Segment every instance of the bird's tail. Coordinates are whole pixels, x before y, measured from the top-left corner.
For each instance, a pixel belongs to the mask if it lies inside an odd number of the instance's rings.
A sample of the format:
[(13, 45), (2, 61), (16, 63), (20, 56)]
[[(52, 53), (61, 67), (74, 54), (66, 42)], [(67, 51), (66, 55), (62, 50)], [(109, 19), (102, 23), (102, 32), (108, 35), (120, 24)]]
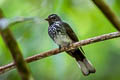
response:
[(97, 71), (95, 69), (90, 62), (91, 61), (89, 61), (85, 58), (81, 61), (82, 60), (77, 60), (78, 64), (78, 65), (81, 69), (82, 73), (86, 76), (90, 74), (91, 73), (95, 73)]
[(68, 53), (75, 58), (78, 64), (81, 69), (82, 73), (86, 76), (90, 74), (91, 73), (95, 73), (97, 71), (95, 69), (90, 62), (90, 61), (87, 60), (82, 51), (79, 50), (81, 49), (77, 49), (72, 51), (66, 52)]

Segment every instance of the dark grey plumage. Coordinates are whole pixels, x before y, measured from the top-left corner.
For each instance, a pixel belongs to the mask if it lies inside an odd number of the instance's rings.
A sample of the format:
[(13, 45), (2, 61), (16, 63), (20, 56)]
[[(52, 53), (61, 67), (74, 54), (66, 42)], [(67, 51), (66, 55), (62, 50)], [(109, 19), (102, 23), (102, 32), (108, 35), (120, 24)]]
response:
[[(48, 33), (49, 35), (53, 40), (59, 47), (60, 48), (64, 46), (69, 46), (70, 43), (73, 43), (79, 41), (76, 35), (73, 31), (71, 27), (66, 23), (61, 20), (59, 16), (55, 14), (51, 14), (51, 16), (50, 14), (46, 20), (49, 22)], [(68, 51), (67, 52), (67, 53), (75, 58), (81, 68), (82, 73), (85, 75), (89, 75), (91, 73), (95, 73), (96, 70), (95, 69), (91, 64), (86, 58), (84, 55), (84, 52), (82, 48), (80, 46), (80, 49), (78, 48), (74, 50)]]

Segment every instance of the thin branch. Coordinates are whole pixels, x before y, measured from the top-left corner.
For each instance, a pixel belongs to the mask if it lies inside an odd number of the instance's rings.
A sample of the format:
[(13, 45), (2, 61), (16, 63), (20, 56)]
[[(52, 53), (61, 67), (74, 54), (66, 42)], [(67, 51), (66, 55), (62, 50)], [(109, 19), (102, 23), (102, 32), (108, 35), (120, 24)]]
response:
[[(21, 52), (15, 39), (13, 35), (12, 34), (12, 33), (8, 27), (5, 27), (9, 25), (5, 24), (9, 22), (3, 17), (0, 17), (0, 32), (3, 39), (6, 44), (6, 45), (10, 51), (14, 61), (16, 65), (18, 71), (22, 79), (23, 80), (33, 80), (33, 78), (31, 74), (25, 61), (24, 60), (23, 55), (22, 57), (22, 52)], [(0, 14), (2, 14), (2, 9), (1, 11), (0, 9), (1, 13)]]
[(102, 0), (92, 0), (95, 5), (100, 9), (107, 18), (114, 26), (119, 32), (120, 30), (120, 20), (118, 18), (109, 6)]
[(9, 20), (9, 25), (13, 25), (17, 23), (21, 23), (27, 21), (32, 21), (36, 22), (37, 21), (42, 21), (37, 17), (16, 17)]
[(21, 16), (17, 17), (8, 19), (7, 18), (3, 18), (1, 14), (0, 15), (1, 19), (0, 20), (0, 29), (3, 30), (9, 27), (10, 26), (14, 25), (18, 23), (26, 22), (27, 21), (31, 21), (36, 23), (36, 22), (38, 23), (43, 20), (37, 17), (19, 17)]
[[(93, 43), (102, 41), (111, 39), (115, 38), (120, 37), (120, 33), (118, 32), (114, 32), (112, 33), (106, 34), (99, 36), (91, 38), (84, 40), (82, 40), (73, 44), (70, 44), (72, 45), (68, 48), (62, 48), (61, 50), (57, 49), (59, 48), (55, 49), (45, 52), (32, 56), (25, 59), (26, 62), (29, 63), (40, 59), (45, 58), (49, 56), (55, 55), (60, 53), (61, 52), (66, 51), (77, 48), (81, 46), (87, 45)], [(4, 66), (1, 66), (0, 69), (0, 74), (4, 74), (3, 73), (13, 69), (15, 68), (15, 63), (13, 62)]]

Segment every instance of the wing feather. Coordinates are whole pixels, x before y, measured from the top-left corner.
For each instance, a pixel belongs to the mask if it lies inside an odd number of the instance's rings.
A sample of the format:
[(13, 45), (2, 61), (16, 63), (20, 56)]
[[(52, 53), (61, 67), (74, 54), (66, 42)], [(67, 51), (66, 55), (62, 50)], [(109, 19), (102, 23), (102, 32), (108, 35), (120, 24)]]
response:
[[(78, 42), (80, 40), (78, 38), (72, 29), (69, 25), (70, 24), (68, 24), (64, 22), (63, 21), (64, 28), (65, 26), (66, 31), (69, 36), (73, 41), (74, 42)], [(85, 53), (82, 48), (83, 47), (80, 47), (80, 52), (81, 50), (84, 54)]]

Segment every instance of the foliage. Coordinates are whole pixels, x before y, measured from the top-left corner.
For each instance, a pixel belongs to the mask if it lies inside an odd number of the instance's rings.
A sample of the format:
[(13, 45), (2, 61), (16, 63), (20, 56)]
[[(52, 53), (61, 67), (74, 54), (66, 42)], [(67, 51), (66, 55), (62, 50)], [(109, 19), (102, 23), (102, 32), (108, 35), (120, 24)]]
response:
[[(11, 29), (16, 39), (17, 40), (25, 58), (41, 52), (44, 52), (51, 49), (58, 47), (49, 37), (47, 32), (48, 28), (48, 23), (44, 20), (48, 15), (52, 13), (56, 13), (61, 16), (61, 18), (65, 21), (69, 23), (78, 36), (80, 40), (99, 35), (116, 31), (112, 25), (104, 16), (92, 2), (93, 1), (87, 0), (11, 0), (0, 0), (0, 7), (3, 9), (5, 16), (9, 18), (17, 16), (32, 16), (39, 17), (41, 20), (34, 22), (27, 22), (21, 23), (11, 27)], [(112, 80), (116, 80), (120, 79), (120, 71), (119, 67), (120, 67), (119, 59), (120, 55), (119, 51), (120, 45), (119, 47), (119, 42), (120, 38), (116, 39), (115, 39), (97, 43), (83, 47), (86, 53), (87, 58), (91, 61), (96, 68), (97, 72), (94, 74), (87, 76), (89, 77), (84, 77), (81, 72), (76, 63), (75, 60), (68, 55), (63, 53), (40, 60), (29, 64), (29, 66), (31, 69), (32, 73), (35, 78), (35, 80), (81, 80), (79, 79), (86, 80), (102, 80), (100, 79), (105, 80), (107, 79)], [(1, 66), (6, 64), (12, 61), (12, 59), (10, 53), (4, 43), (1, 37), (0, 38), (0, 64)], [(20, 78), (15, 69), (4, 74), (0, 75), (0, 80), (20, 80)], [(106, 1), (113, 10), (119, 17), (120, 15), (120, 1), (118, 0), (108, 0)]]

